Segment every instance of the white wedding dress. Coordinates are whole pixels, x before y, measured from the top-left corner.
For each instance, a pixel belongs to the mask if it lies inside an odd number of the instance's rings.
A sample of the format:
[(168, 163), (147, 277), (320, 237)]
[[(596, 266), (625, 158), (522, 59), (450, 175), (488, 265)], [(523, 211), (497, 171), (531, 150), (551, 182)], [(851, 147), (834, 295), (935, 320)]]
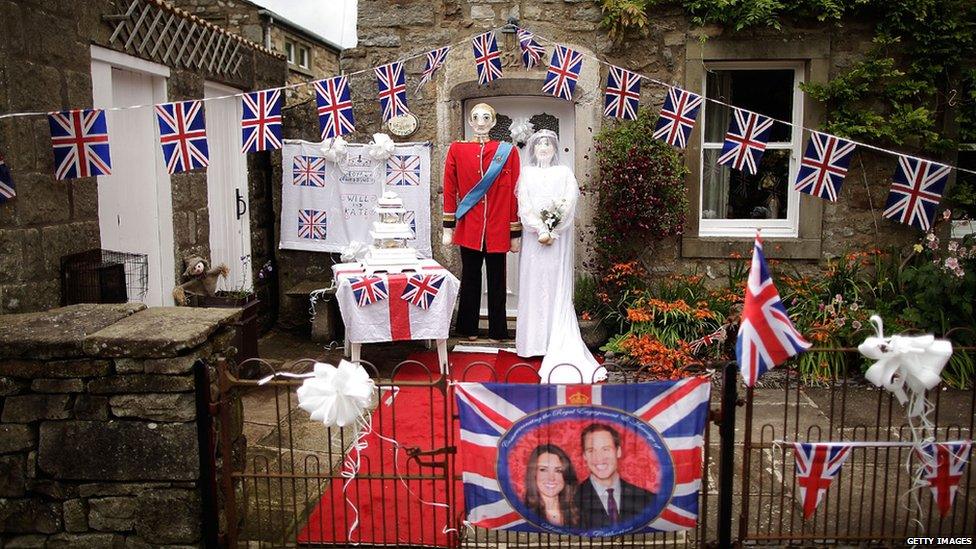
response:
[[(606, 379), (605, 369), (599, 365), (582, 340), (573, 303), (575, 271), (574, 255), (575, 243), (574, 221), (575, 207), (579, 197), (578, 184), (571, 170), (564, 165), (544, 167), (523, 166), (517, 186), (519, 213), (524, 231), (519, 268), (519, 292), (516, 328), (516, 351), (520, 357), (544, 356), (540, 376), (542, 383), (589, 383)], [(565, 200), (564, 213), (560, 222), (554, 229), (555, 241), (548, 245), (538, 242), (539, 235), (547, 230), (539, 212), (561, 200)], [(573, 365), (556, 368), (561, 364)]]

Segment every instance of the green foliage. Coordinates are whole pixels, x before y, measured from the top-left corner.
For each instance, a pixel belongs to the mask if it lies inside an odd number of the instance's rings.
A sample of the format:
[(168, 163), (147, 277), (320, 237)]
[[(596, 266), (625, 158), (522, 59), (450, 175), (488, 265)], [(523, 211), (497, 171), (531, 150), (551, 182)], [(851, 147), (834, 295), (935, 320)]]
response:
[(607, 29), (612, 40), (619, 41), (628, 31), (633, 30), (646, 35), (648, 22), (648, 8), (658, 3), (658, 0), (601, 0), (601, 9), (603, 14), (602, 25)]
[(585, 314), (594, 319), (601, 318), (605, 312), (605, 305), (598, 294), (599, 288), (597, 279), (592, 275), (588, 273), (579, 273), (576, 278), (574, 288), (574, 304), (577, 315), (581, 316)]

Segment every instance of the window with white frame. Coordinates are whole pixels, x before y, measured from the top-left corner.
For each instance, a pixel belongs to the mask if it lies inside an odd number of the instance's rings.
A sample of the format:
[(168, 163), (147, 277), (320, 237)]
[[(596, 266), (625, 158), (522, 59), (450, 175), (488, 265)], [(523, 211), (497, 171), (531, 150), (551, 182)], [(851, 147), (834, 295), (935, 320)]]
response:
[(286, 41), (284, 44), (285, 53), (287, 60), (289, 64), (295, 64), (295, 45), (291, 42)]
[(302, 46), (298, 46), (298, 58), (297, 62), (299, 66), (306, 69), (310, 68), (310, 51), (308, 47)]
[(764, 235), (775, 237), (797, 237), (799, 221), (799, 193), (792, 188), (792, 181), (797, 171), (801, 153), (802, 98), (799, 86), (804, 76), (803, 63), (765, 62), (723, 62), (707, 64), (704, 93), (706, 97), (780, 120), (792, 122), (793, 126), (774, 122), (770, 132), (767, 148), (758, 167), (758, 173), (751, 175), (717, 163), (730, 122), (733, 109), (707, 100), (703, 113), (702, 132), (699, 222), (699, 236), (747, 237), (754, 235), (757, 228), (762, 228)]

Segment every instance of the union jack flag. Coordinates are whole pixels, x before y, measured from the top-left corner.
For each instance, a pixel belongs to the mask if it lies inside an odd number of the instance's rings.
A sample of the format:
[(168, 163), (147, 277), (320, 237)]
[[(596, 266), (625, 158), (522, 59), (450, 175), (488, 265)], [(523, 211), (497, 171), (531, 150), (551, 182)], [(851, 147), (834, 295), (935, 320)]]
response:
[(403, 216), (403, 222), (407, 224), (411, 231), (412, 235), (412, 239), (416, 238), (416, 212), (411, 210), (404, 213)]
[(392, 118), (409, 113), (406, 100), (406, 88), (402, 62), (398, 61), (374, 69), (377, 79), (378, 92), (384, 123)]
[(950, 170), (949, 166), (904, 156), (899, 156), (899, 162), (888, 197), (883, 216), (925, 230), (929, 230), (937, 206), (941, 199)]
[(794, 327), (782, 302), (768, 269), (764, 256), (761, 238), (757, 232), (747, 285), (740, 325), (736, 345), (736, 356), (745, 384), (750, 387), (754, 386), (757, 379), (767, 371), (809, 348), (810, 345)]
[(393, 186), (420, 186), (421, 164), (419, 155), (391, 155), (386, 164), (386, 185)]
[(433, 301), (436, 297), (445, 278), (444, 275), (413, 275), (408, 278), (402, 295), (402, 299), (425, 310), (429, 309)]
[(202, 101), (196, 100), (155, 105), (160, 135), (160, 141), (164, 158), (166, 162), (168, 173), (172, 174), (207, 167), (209, 163), (209, 158), (205, 124), (205, 115)]
[(417, 87), (418, 91), (431, 80), (438, 69), (443, 65), (450, 50), (450, 45), (427, 52), (426, 57), (426, 64)]
[(676, 87), (670, 87), (659, 117), (653, 136), (679, 148), (685, 148), (691, 132), (695, 124), (703, 100), (702, 96), (693, 93)]
[(773, 123), (772, 119), (753, 112), (735, 108), (728, 132), (725, 137), (723, 148), (718, 160), (718, 164), (728, 165), (735, 169), (751, 174), (757, 173), (759, 163), (766, 148), (769, 133)]
[(294, 157), (293, 164), (293, 185), (315, 187), (324, 187), (326, 183), (325, 180), (325, 170), (326, 162), (325, 158), (300, 155)]
[(329, 79), (325, 79), (314, 82), (314, 86), (316, 93), (316, 101), (322, 139), (332, 139), (353, 132), (355, 128), (355, 121), (348, 83), (348, 79), (345, 75)]
[(13, 182), (9, 168), (6, 164), (2, 155), (0, 155), (0, 204), (15, 197), (16, 195), (14, 182)]
[(243, 94), (242, 99), (242, 133), (243, 141), (242, 152), (245, 153), (281, 149), (281, 125), (282, 121), (281, 110), (282, 93), (280, 89), (272, 89)]
[[(675, 381), (617, 385), (587, 385), (476, 383), (457, 383), (455, 393), (460, 422), (459, 445), (467, 520), (478, 527), (528, 532), (548, 532), (605, 536), (625, 533), (685, 530), (696, 526), (702, 467), (703, 436), (708, 408), (710, 386), (706, 378), (694, 377)], [(643, 483), (643, 507), (630, 510), (629, 517), (616, 525), (588, 529), (551, 525), (525, 504), (523, 494), (519, 492), (530, 450), (540, 443), (557, 445), (571, 460), (578, 477), (572, 480), (581, 490), (589, 481), (580, 438), (583, 429), (595, 423), (615, 429), (620, 437), (618, 471), (626, 483)]]
[(834, 478), (838, 475), (842, 465), (850, 455), (852, 446), (841, 443), (794, 443), (796, 466), (795, 476), (799, 489), (804, 518), (809, 519), (815, 512), (817, 507), (822, 500)]
[(641, 76), (630, 71), (612, 65), (609, 70), (605, 94), (605, 116), (611, 116), (619, 119), (632, 120), (636, 119), (640, 96)]
[(931, 491), (933, 499), (936, 503), (941, 517), (945, 517), (949, 512), (954, 500), (965, 467), (968, 462), (972, 441), (955, 441), (945, 443), (925, 444), (917, 451), (922, 462), (923, 468), (924, 481)]
[(362, 307), (385, 299), (389, 296), (385, 280), (378, 276), (358, 276), (350, 278), (350, 282), (353, 293), (359, 307)]
[(94, 109), (57, 112), (49, 114), (49, 122), (55, 163), (55, 175), (58, 180), (111, 174), (111, 163), (109, 141), (106, 118), (103, 110)]
[(565, 46), (556, 45), (553, 52), (542, 91), (565, 100), (571, 100), (580, 73), (583, 55)]
[(480, 85), (486, 85), (495, 79), (502, 76), (502, 69), (500, 55), (494, 33), (488, 32), (477, 36), (472, 39), (473, 50), (479, 82)]
[(312, 209), (300, 209), (298, 217), (298, 237), (315, 240), (325, 240), (327, 235), (327, 217), (326, 212)]
[(831, 135), (813, 132), (799, 169), (794, 187), (798, 191), (813, 195), (836, 203), (841, 186), (846, 176), (853, 151), (855, 147), (854, 143)]
[(523, 63), (526, 69), (532, 69), (540, 63), (545, 51), (543, 47), (534, 40), (534, 34), (530, 31), (521, 28), (517, 30), (517, 35)]

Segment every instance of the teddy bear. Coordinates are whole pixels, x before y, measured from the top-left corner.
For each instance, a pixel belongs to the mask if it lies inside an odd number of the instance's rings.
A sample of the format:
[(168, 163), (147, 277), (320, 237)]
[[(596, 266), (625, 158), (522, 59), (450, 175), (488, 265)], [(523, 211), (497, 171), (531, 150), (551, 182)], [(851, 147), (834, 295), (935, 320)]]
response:
[(208, 260), (196, 255), (184, 258), (185, 269), (183, 273), (183, 278), (188, 279), (173, 290), (174, 301), (179, 305), (187, 305), (186, 294), (198, 295), (211, 297), (215, 295), (218, 278), (222, 276), (226, 278), (230, 272), (226, 264), (221, 264), (211, 270)]

